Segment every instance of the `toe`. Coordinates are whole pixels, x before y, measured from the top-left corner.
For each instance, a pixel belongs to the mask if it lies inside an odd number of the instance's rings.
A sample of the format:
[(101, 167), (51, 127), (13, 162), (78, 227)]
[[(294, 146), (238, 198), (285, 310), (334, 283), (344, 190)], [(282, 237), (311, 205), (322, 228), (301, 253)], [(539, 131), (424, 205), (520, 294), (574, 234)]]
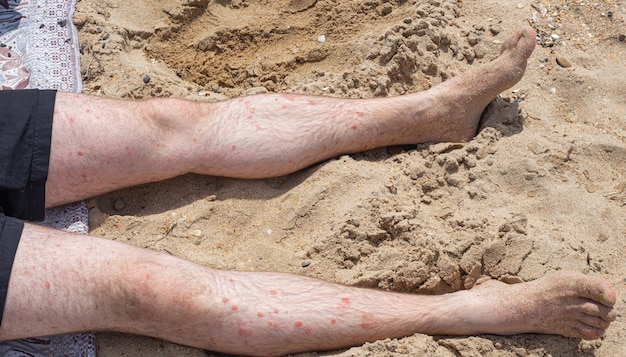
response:
[[(521, 45), (526, 50), (523, 52), (531, 52), (534, 47), (535, 40), (536, 34), (533, 28), (529, 26), (525, 26), (520, 28), (512, 35), (505, 40), (502, 45), (501, 49), (501, 53), (511, 50)], [(527, 57), (531, 54), (529, 53), (525, 56)], [(530, 47), (527, 50), (526, 47)]]
[(591, 340), (599, 338), (604, 335), (605, 329), (595, 327), (582, 323), (584, 322), (579, 322), (576, 327), (577, 332), (577, 336), (573, 336), (587, 340)]
[(612, 308), (610, 312), (606, 315), (605, 320), (611, 322), (615, 321), (617, 318), (619, 314), (617, 310), (614, 308)]
[(602, 318), (607, 321), (614, 321), (617, 316), (617, 312), (614, 308), (606, 306), (602, 304), (594, 302), (587, 301), (581, 303), (578, 308), (580, 311), (582, 313), (589, 316)]
[(583, 314), (583, 315), (579, 317), (579, 321), (583, 323), (585, 325), (598, 329), (605, 330), (610, 326), (610, 322), (605, 320), (605, 319), (598, 317), (586, 315)]
[[(603, 305), (610, 308), (616, 303), (616, 295), (614, 290), (611, 286), (605, 279), (598, 277), (575, 274), (574, 276), (569, 276), (572, 282), (573, 293), (581, 297)], [(567, 278), (568, 276), (564, 274), (563, 278)]]
[(607, 307), (612, 307), (616, 301), (616, 297), (615, 293), (611, 287), (606, 284), (605, 286), (606, 281), (603, 279), (597, 283), (592, 285), (588, 285), (585, 291), (585, 297), (601, 304)]

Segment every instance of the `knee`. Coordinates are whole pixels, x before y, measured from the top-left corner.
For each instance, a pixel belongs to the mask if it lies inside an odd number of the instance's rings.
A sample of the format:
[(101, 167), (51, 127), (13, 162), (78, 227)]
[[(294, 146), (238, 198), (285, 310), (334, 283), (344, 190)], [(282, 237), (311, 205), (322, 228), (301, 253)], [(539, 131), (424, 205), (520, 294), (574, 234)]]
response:
[(129, 265), (121, 280), (120, 299), (121, 312), (125, 313), (127, 319), (145, 323), (149, 326), (161, 325), (165, 322), (178, 323), (182, 320), (191, 318), (204, 309), (211, 296), (210, 270), (195, 266), (189, 267), (190, 263), (185, 262), (172, 264), (156, 260), (143, 260)]
[(165, 99), (161, 98), (154, 98), (139, 103), (143, 105), (141, 112), (146, 115), (146, 120), (163, 133), (171, 133), (175, 134), (183, 132), (193, 131), (201, 118), (202, 109), (204, 108), (200, 103), (181, 99), (169, 98)]

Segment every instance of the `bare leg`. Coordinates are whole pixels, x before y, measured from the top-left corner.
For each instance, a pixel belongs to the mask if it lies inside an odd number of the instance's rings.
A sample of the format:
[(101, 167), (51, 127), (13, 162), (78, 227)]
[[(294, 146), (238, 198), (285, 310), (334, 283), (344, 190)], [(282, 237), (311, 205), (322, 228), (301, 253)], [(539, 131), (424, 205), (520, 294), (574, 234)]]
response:
[(64, 93), (58, 93), (53, 128), (53, 140), (49, 179), (47, 185), (47, 205), (52, 206), (82, 199), (120, 188), (168, 178), (190, 172), (245, 178), (262, 178), (287, 174), (330, 157), (388, 145), (446, 141), (465, 141), (474, 136), (482, 110), (498, 94), (518, 82), (522, 77), (535, 42), (534, 30), (526, 27), (519, 30), (503, 43), (501, 56), (494, 61), (423, 92), (393, 98), (358, 100), (271, 94), (240, 98), (218, 103), (196, 103), (179, 100), (157, 99), (135, 102)]
[(605, 280), (571, 272), (559, 273), (531, 282), (514, 285), (488, 283), (471, 290), (438, 296), (420, 296), (349, 287), (298, 276), (273, 273), (243, 273), (216, 271), (170, 256), (95, 237), (80, 237), (27, 223), (14, 263), (0, 335), (0, 340), (82, 331), (109, 330), (152, 336), (191, 346), (236, 354), (279, 355), (309, 350), (325, 350), (354, 345), (379, 339), (405, 336), (416, 333), (437, 334), (509, 334), (531, 332), (557, 334), (590, 339), (600, 337), (616, 317), (616, 312), (612, 307), (616, 299), (614, 290)]

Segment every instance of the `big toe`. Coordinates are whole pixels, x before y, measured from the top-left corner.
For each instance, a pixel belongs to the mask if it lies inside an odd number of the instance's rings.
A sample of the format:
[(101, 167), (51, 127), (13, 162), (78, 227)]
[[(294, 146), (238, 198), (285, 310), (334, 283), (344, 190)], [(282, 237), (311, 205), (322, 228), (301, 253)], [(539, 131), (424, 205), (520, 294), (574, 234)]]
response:
[(520, 55), (523, 59), (527, 59), (531, 54), (534, 49), (535, 44), (536, 40), (536, 33), (532, 27), (528, 26), (524, 26), (519, 28), (503, 42), (501, 49), (501, 53), (509, 52), (513, 52)]
[(582, 291), (583, 296), (587, 298), (603, 305), (607, 307), (613, 307), (616, 302), (616, 295), (614, 290), (609, 283), (605, 280), (601, 278), (595, 277), (588, 277), (587, 281), (583, 282), (579, 286), (583, 288)]
[(570, 291), (569, 296), (584, 298), (610, 308), (616, 303), (616, 296), (615, 291), (608, 281), (600, 277), (592, 276), (570, 271), (560, 271), (549, 275), (545, 278), (555, 282), (554, 286), (559, 286), (563, 289)]

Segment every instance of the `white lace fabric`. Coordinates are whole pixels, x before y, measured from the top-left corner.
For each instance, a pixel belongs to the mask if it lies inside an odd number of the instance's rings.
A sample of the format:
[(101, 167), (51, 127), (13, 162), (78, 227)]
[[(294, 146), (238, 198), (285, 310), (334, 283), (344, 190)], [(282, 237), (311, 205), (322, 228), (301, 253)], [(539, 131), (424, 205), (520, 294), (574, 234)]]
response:
[[(0, 5), (0, 89), (5, 90), (30, 88), (45, 89), (53, 89), (66, 92), (80, 92), (82, 88), (77, 32), (72, 20), (76, 0), (1, 0)], [(95, 335), (91, 333), (82, 334), (28, 339), (0, 343), (0, 357), (32, 356), (46, 356), (91, 357), (96, 355)], [(43, 224), (65, 231), (82, 234), (88, 234), (88, 212), (84, 202), (46, 210), (46, 219)]]

